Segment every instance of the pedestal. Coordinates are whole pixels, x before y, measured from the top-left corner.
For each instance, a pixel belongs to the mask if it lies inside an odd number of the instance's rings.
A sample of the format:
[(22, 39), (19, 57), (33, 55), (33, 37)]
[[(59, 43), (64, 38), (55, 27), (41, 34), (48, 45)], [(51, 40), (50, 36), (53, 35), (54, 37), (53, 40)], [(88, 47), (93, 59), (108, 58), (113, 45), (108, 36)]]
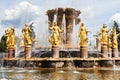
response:
[(87, 46), (81, 46), (80, 49), (80, 58), (88, 58), (88, 51)]
[(55, 58), (59, 58), (59, 46), (57, 45), (52, 45), (52, 57)]
[(112, 51), (112, 57), (118, 57), (118, 49), (117, 48), (113, 48)]
[(101, 47), (101, 52), (103, 56), (104, 57), (108, 57), (108, 49), (106, 45), (105, 45)]
[(31, 46), (26, 46), (25, 49), (25, 58), (31, 58), (32, 57), (32, 53)]
[(14, 58), (14, 50), (15, 49), (11, 48), (7, 50), (9, 51), (8, 52), (9, 56), (8, 57), (10, 58)]
[(8, 49), (6, 49), (5, 52), (5, 58), (8, 58)]

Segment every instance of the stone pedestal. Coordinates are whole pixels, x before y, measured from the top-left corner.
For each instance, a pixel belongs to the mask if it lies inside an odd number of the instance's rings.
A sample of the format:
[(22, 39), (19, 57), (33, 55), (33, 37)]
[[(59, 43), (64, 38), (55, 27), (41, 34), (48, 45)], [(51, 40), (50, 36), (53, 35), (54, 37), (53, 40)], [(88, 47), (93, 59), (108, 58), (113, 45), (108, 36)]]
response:
[(113, 48), (112, 51), (112, 57), (118, 57), (118, 49), (117, 48)]
[(88, 51), (87, 46), (81, 46), (80, 49), (80, 58), (88, 58)]
[(104, 57), (108, 57), (108, 47), (105, 45), (104, 44), (101, 48), (101, 52), (103, 56)]
[(5, 52), (5, 58), (8, 58), (8, 49), (6, 49)]
[(25, 46), (25, 58), (31, 58), (32, 57), (32, 53), (31, 46)]
[(9, 56), (8, 57), (10, 58), (14, 58), (14, 50), (15, 49), (11, 48), (7, 50), (9, 51), (8, 52)]
[(57, 45), (52, 45), (52, 53), (51, 54), (53, 58), (59, 58), (59, 46)]

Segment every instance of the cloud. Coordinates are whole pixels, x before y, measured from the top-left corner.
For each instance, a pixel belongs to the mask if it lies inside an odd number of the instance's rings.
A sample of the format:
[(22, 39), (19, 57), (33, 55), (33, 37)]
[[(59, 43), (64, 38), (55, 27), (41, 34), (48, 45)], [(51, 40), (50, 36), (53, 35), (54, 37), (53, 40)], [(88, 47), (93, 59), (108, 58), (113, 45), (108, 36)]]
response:
[(94, 17), (94, 12), (92, 7), (90, 6), (87, 7), (81, 10), (82, 14), (81, 15), (84, 21), (85, 20), (90, 19), (90, 18)]
[(4, 20), (1, 21), (0, 29), (2, 29), (2, 32), (3, 34), (1, 34), (0, 35), (1, 36), (4, 34), (4, 31), (6, 29), (12, 25), (16, 28), (15, 29), (16, 36), (21, 36), (22, 34), (22, 32), (21, 31), (27, 21), (30, 25), (33, 21), (34, 25), (33, 23), (35, 33), (40, 42), (45, 45), (46, 41), (48, 44), (48, 36), (51, 35), (47, 32), (49, 31), (47, 26), (49, 25), (45, 24), (48, 22), (44, 20), (47, 20), (47, 16), (46, 16), (44, 11), (46, 10), (43, 10), (39, 7), (32, 4), (28, 2), (25, 1), (18, 4), (18, 5), (11, 9), (6, 9), (5, 11), (5, 15), (6, 15)]
[(115, 21), (119, 23), (120, 25), (120, 13), (117, 13), (113, 15), (110, 19), (110, 21)]
[(39, 7), (32, 4), (26, 1), (20, 3), (16, 6), (14, 7), (16, 8), (10, 9), (6, 9), (5, 11), (5, 15), (6, 15), (4, 20), (1, 21), (2, 24), (6, 24), (7, 26), (10, 25), (15, 25), (17, 27), (21, 26), (22, 23), (22, 25), (26, 23), (24, 22), (29, 22), (34, 19), (38, 17), (42, 14), (42, 11)]

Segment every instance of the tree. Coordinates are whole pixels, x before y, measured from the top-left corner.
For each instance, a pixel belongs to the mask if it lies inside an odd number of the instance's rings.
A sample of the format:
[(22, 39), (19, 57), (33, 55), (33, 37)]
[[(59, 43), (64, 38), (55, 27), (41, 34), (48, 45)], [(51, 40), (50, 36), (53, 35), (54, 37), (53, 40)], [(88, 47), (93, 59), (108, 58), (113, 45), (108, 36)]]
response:
[[(115, 20), (114, 22), (114, 26), (112, 27), (116, 26), (116, 33), (119, 34), (120, 33), (120, 29), (118, 24)], [(118, 35), (118, 49), (120, 52), (120, 35)]]
[(3, 35), (0, 42), (0, 52), (5, 52), (6, 46), (6, 37)]

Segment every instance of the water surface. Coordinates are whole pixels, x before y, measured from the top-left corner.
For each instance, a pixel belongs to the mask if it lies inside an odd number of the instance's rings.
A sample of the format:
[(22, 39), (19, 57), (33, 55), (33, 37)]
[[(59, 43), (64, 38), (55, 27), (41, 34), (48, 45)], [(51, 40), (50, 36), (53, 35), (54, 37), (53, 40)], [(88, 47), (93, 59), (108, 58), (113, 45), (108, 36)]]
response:
[(0, 71), (0, 80), (120, 80), (120, 69), (118, 68), (115, 69), (111, 68), (103, 68), (97, 69), (99, 68), (85, 69), (76, 69), (78, 70), (74, 69), (32, 69), (16, 68), (1, 68)]

